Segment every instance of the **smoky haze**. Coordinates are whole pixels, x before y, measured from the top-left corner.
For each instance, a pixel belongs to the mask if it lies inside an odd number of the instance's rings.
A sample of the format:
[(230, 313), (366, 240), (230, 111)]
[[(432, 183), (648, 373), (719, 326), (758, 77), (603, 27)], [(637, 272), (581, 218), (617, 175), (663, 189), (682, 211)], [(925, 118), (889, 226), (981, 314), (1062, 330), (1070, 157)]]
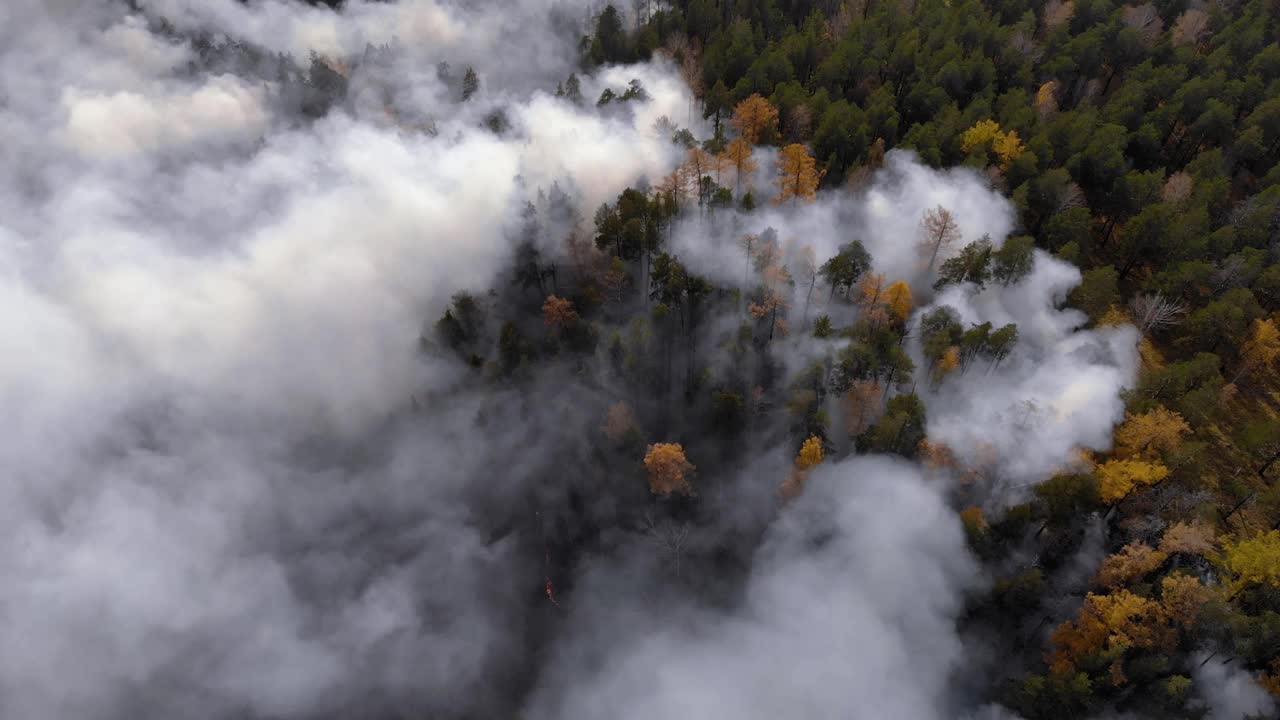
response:
[[(646, 533), (615, 527), (569, 569), (554, 556), (566, 495), (596, 527), (618, 515), (621, 498), (647, 500), (649, 488), (591, 474), (592, 442), (615, 395), (607, 380), (552, 366), (521, 386), (484, 386), (453, 356), (420, 350), (419, 339), (456, 291), (473, 290), (497, 306), (519, 235), (526, 201), (540, 213), (544, 253), (561, 253), (562, 236), (629, 185), (656, 183), (682, 159), (661, 119), (708, 134), (675, 67), (662, 61), (582, 75), (583, 105), (553, 95), (577, 64), (576, 46), (596, 2), (524, 0), (501, 7), (421, 0), (350, 2), (340, 14), (294, 2), (10, 0), (0, 7), (0, 363), (0, 404), (8, 417), (0, 455), (0, 715), (9, 718), (172, 718), (483, 717), (934, 718), (1002, 716), (955, 689), (968, 652), (956, 627), (967, 594), (985, 585), (952, 506), (953, 479), (903, 460), (861, 455), (821, 466), (797, 501), (780, 507), (775, 487), (792, 460), (782, 442), (761, 442), (703, 494), (721, 519), (692, 530), (689, 553), (707, 552), (726, 536), (743, 549), (731, 583), (681, 575)], [(1002, 491), (1037, 483), (1071, 462), (1076, 447), (1106, 448), (1137, 362), (1132, 328), (1082, 330), (1084, 316), (1059, 307), (1080, 276), (1072, 266), (1038, 253), (1030, 276), (1008, 287), (957, 286), (918, 296), (923, 310), (947, 304), (967, 323), (1019, 324), (1020, 342), (1006, 361), (921, 389), (931, 434), (957, 449), (995, 447)], [(732, 284), (744, 262), (735, 238), (771, 227), (785, 244), (812, 246), (820, 262), (854, 237), (864, 241), (878, 273), (929, 287), (912, 244), (922, 212), (940, 204), (954, 209), (965, 243), (987, 234), (997, 246), (1015, 231), (1013, 207), (974, 172), (933, 170), (896, 151), (864, 191), (823, 193), (815, 204), (681, 218), (671, 245), (692, 270)], [(834, 341), (794, 338), (778, 353), (789, 377), (831, 349)], [(638, 79), (648, 97), (598, 110), (592, 99)], [(346, 88), (338, 103), (297, 78), (308, 69)], [(464, 103), (458, 87), (470, 65), (480, 90)], [(571, 219), (548, 212), (549, 197), (567, 197)], [(1013, 496), (1000, 492), (988, 501), (995, 513)], [(543, 589), (571, 577), (555, 600)], [(812, 313), (840, 311), (817, 297)]]

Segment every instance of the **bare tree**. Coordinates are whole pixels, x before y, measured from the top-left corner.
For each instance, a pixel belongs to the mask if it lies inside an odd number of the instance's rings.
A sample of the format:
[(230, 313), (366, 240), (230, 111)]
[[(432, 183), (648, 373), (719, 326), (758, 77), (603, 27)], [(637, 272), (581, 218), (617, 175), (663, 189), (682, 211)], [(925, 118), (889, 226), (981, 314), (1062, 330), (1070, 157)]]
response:
[(918, 247), (922, 255), (929, 254), (928, 271), (932, 269), (941, 250), (959, 241), (960, 237), (959, 229), (952, 213), (942, 206), (938, 206), (925, 212), (921, 222), (921, 236)]
[(681, 571), (681, 563), (690, 529), (687, 523), (675, 523), (669, 520), (659, 522), (655, 521), (651, 513), (645, 513), (643, 527), (648, 541), (657, 548), (661, 554), (671, 559), (676, 577), (680, 577)]
[(1208, 29), (1209, 17), (1203, 10), (1192, 8), (1187, 10), (1176, 20), (1172, 30), (1172, 41), (1174, 45), (1196, 45)]
[(1163, 30), (1163, 23), (1154, 5), (1150, 1), (1139, 5), (1125, 7), (1122, 12), (1122, 20), (1124, 24), (1138, 32), (1144, 43), (1148, 45), (1154, 44)]
[(1143, 335), (1176, 325), (1180, 322), (1187, 310), (1186, 306), (1177, 301), (1166, 298), (1160, 293), (1152, 295), (1145, 294), (1136, 296), (1130, 301), (1129, 307), (1136, 325)]

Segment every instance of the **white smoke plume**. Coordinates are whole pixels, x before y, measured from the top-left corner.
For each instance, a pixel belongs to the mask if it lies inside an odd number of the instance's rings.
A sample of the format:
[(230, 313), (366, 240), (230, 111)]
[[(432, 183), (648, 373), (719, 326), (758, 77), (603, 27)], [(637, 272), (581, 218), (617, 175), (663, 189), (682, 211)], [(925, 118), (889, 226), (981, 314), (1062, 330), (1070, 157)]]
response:
[(953, 627), (963, 591), (973, 587), (977, 576), (954, 512), (908, 462), (866, 456), (820, 468), (808, 482), (805, 494), (778, 519), (757, 554), (741, 606), (725, 611), (636, 602), (645, 589), (629, 587), (602, 567), (571, 609), (584, 617), (582, 633), (565, 647), (554, 684), (535, 700), (533, 718), (771, 718), (795, 715), (820, 719), (904, 717), (923, 719), (950, 717), (947, 679), (963, 662), (963, 650)]
[[(976, 572), (942, 485), (903, 462), (859, 457), (816, 470), (803, 497), (783, 512), (754, 556), (743, 596), (716, 608), (671, 595), (650, 606), (628, 564), (594, 563), (553, 621), (528, 616), (524, 594), (541, 590), (544, 568), (527, 562), (514, 528), (543, 453), (595, 399), (545, 384), (530, 392), (471, 392), (457, 364), (414, 352), (423, 325), (456, 290), (488, 288), (511, 256), (522, 203), (555, 182), (587, 213), (628, 186), (664, 176), (680, 158), (657, 121), (686, 119), (693, 103), (673, 69), (660, 62), (583, 77), (584, 109), (548, 92), (575, 68), (575, 44), (592, 3), (525, 0), (501, 8), (426, 0), (350, 2), (341, 14), (289, 2), (11, 0), (0, 7), (0, 406), (9, 417), (0, 466), (0, 716), (18, 718), (127, 718), (489, 717), (508, 713), (526, 692), (528, 717), (954, 717), (950, 678), (964, 666), (955, 622)], [(1056, 309), (1077, 275), (1042, 255), (1032, 276), (1014, 288), (942, 293), (967, 322), (1018, 322), (1023, 339), (999, 368), (923, 389), (932, 434), (961, 450), (983, 441), (997, 446), (1010, 480), (1039, 480), (1078, 446), (1104, 447), (1134, 363), (1130, 330), (1079, 332), (1080, 315)], [(940, 204), (955, 211), (966, 242), (987, 233), (998, 244), (1013, 231), (1013, 208), (970, 170), (934, 171), (894, 152), (863, 195), (824, 194), (816, 204), (685, 224), (673, 245), (691, 267), (732, 284), (743, 261), (730, 241), (767, 226), (814, 249), (819, 262), (856, 237), (866, 242), (879, 272), (926, 288), (913, 245), (921, 213)], [(338, 75), (372, 46), (396, 48), (391, 71), (357, 63), (346, 103), (319, 119), (299, 120), (282, 79), (203, 70), (197, 36), (252, 45), (264, 64), (288, 52), (305, 68), (312, 50)], [(530, 688), (523, 650), (545, 623), (563, 629)], [(650, 99), (597, 112), (590, 100), (638, 78)], [(478, 94), (463, 104), (437, 64), (448, 60), (454, 80), (471, 64), (481, 81)], [(740, 483), (771, 499), (775, 481), (746, 473)], [(1030, 402), (1044, 410), (1029, 427), (1017, 410)], [(498, 112), (510, 127), (498, 134), (484, 126)]]

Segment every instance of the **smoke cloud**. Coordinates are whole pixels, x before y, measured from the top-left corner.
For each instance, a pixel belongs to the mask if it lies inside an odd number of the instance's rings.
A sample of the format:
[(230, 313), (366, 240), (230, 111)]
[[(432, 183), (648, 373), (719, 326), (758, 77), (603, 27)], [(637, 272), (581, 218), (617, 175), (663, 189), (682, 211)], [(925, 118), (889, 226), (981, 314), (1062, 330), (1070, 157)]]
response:
[[(585, 217), (628, 186), (661, 179), (681, 156), (658, 126), (664, 117), (705, 136), (688, 91), (667, 63), (608, 68), (581, 80), (587, 99), (639, 79), (649, 97), (597, 110), (548, 92), (572, 71), (589, 2), (522, 0), (497, 12), (478, 3), (350, 1), (340, 14), (291, 2), (10, 0), (0, 13), (0, 197), (0, 403), (10, 418), (0, 453), (0, 716), (19, 718), (489, 717), (520, 712), (531, 718), (660, 717), (998, 717), (952, 687), (966, 652), (955, 626), (966, 595), (984, 584), (947, 497), (950, 481), (901, 460), (859, 456), (816, 468), (800, 498), (778, 511), (775, 489), (791, 450), (762, 447), (709, 498), (742, 504), (724, 524), (754, 542), (738, 586), (702, 595), (642, 538), (621, 530), (600, 542), (612, 551), (584, 558), (560, 606), (541, 595), (558, 521), (535, 512), (599, 477), (583, 477), (608, 393), (554, 367), (528, 388), (479, 388), (460, 362), (416, 350), (418, 337), (456, 291), (489, 289), (510, 263), (524, 203), (557, 186)], [(918, 389), (928, 408), (929, 435), (961, 452), (994, 446), (1002, 482), (1032, 484), (1070, 461), (1075, 447), (1105, 448), (1137, 365), (1132, 328), (1081, 330), (1083, 315), (1060, 307), (1079, 272), (1041, 253), (1030, 276), (1010, 287), (951, 287), (921, 304), (952, 306), (964, 323), (1019, 324), (1020, 342), (1003, 362)], [(694, 271), (736, 285), (746, 262), (735, 239), (769, 228), (824, 260), (853, 238), (865, 242), (878, 273), (928, 288), (914, 244), (922, 212), (940, 204), (954, 211), (965, 242), (988, 234), (997, 246), (1015, 230), (1013, 207), (972, 170), (929, 170), (908, 153), (893, 152), (865, 192), (825, 192), (815, 204), (682, 218), (671, 247)], [(310, 64), (348, 84), (342, 99), (319, 113), (295, 76)], [(779, 351), (792, 371), (830, 351), (834, 342), (806, 338)], [(462, 103), (457, 86), (467, 65), (478, 74), (480, 90)], [(720, 528), (695, 528), (690, 546), (705, 551)], [(581, 511), (592, 520), (619, 514), (604, 501)], [(851, 313), (816, 297), (813, 312)]]

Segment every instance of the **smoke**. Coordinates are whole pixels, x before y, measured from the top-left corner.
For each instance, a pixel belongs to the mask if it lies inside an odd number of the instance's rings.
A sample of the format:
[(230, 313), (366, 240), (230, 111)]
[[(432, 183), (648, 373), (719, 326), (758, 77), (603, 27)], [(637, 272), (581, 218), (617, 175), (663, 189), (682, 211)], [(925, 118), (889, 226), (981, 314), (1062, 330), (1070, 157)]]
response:
[(571, 611), (584, 617), (584, 626), (564, 649), (556, 684), (535, 702), (534, 718), (651, 717), (766, 718), (797, 714), (815, 718), (949, 717), (948, 677), (961, 665), (963, 650), (953, 628), (963, 592), (973, 587), (976, 567), (968, 555), (958, 521), (939, 494), (939, 486), (928, 486), (915, 467), (901, 461), (866, 456), (823, 467), (810, 479), (803, 496), (774, 523), (757, 554), (740, 605), (724, 610), (642, 600), (646, 591), (605, 568), (595, 568), (595, 578), (579, 594)]
[[(0, 652), (0, 713), (8, 717), (305, 717), (323, 714), (374, 716), (401, 707), (460, 715), (505, 707), (515, 694), (479, 691), (509, 686), (526, 637), (522, 591), (538, 585), (541, 568), (524, 560), (509, 526), (528, 468), (490, 465), (485, 445), (535, 466), (540, 438), (516, 431), (488, 439), (470, 432), (475, 417), (513, 399), (459, 394), (421, 420), (406, 416), (414, 395), (453, 386), (463, 370), (413, 351), (422, 326), (456, 290), (488, 287), (509, 257), (519, 209), (534, 188), (562, 180), (588, 208), (642, 177), (664, 173), (674, 153), (652, 130), (654, 112), (688, 105), (687, 94), (663, 66), (614, 71), (592, 83), (641, 77), (652, 101), (604, 116), (536, 91), (516, 94), (503, 84), (524, 77), (566, 77), (571, 53), (548, 25), (548, 5), (533, 3), (492, 15), (435, 3), (353, 4), (344, 16), (289, 3), (139, 3), (145, 17), (112, 2), (6, 2), (0, 37), (0, 125), (11, 140), (0, 153), (0, 397), (11, 427), (0, 447), (4, 647)], [(392, 107), (435, 119), (434, 133), (403, 127), (367, 98), (389, 92), (374, 71), (351, 77), (351, 102), (310, 123), (287, 113), (285, 82), (189, 70), (201, 62), (191, 41), (147, 25), (160, 18), (181, 32), (202, 31), (305, 56), (310, 47), (337, 56), (398, 36), (422, 83), (417, 93), (392, 93)], [(483, 89), (465, 107), (449, 97), (435, 62), (476, 63)], [(501, 510), (476, 518), (473, 479), (504, 472), (486, 503)], [(497, 50), (516, 33), (546, 53), (506, 58)], [(498, 136), (478, 121), (495, 108), (504, 108), (511, 127)]]
[[(486, 717), (523, 711), (531, 717), (674, 716), (953, 717), (952, 679), (965, 658), (955, 627), (965, 593), (981, 585), (941, 482), (900, 461), (858, 457), (816, 469), (802, 497), (773, 518), (782, 447), (763, 447), (717, 496), (745, 503), (734, 532), (765, 535), (736, 587), (708, 599), (653, 581), (669, 572), (624, 531), (573, 570), (576, 586), (558, 608), (541, 594), (552, 563), (544, 544), (561, 519), (537, 515), (575, 485), (600, 484), (587, 443), (611, 397), (555, 367), (527, 388), (480, 388), (457, 361), (415, 351), (417, 338), (455, 292), (493, 287), (512, 256), (523, 204), (555, 184), (586, 214), (628, 186), (666, 176), (680, 157), (658, 122), (665, 117), (705, 135), (675, 69), (661, 62), (608, 69), (581, 79), (586, 108), (548, 92), (572, 71), (587, 3), (523, 0), (494, 12), (478, 3), (350, 2), (341, 14), (289, 2), (12, 0), (0, 13), (0, 232), (0, 402), (10, 422), (0, 449), (0, 714), (13, 718), (224, 717)], [(1032, 482), (1067, 460), (1074, 446), (1104, 447), (1134, 364), (1130, 329), (1080, 331), (1081, 315), (1056, 308), (1079, 275), (1042, 255), (1031, 277), (1010, 288), (950, 289), (933, 301), (953, 305), (965, 322), (1018, 322), (1023, 339), (999, 367), (923, 388), (932, 435), (961, 451), (982, 442), (998, 447), (1003, 478)], [(1013, 230), (1013, 208), (971, 170), (930, 171), (906, 153), (892, 153), (866, 193), (825, 193), (816, 204), (683, 222), (672, 246), (693, 269), (733, 285), (745, 263), (733, 240), (772, 226), (782, 239), (811, 244), (820, 262), (855, 237), (865, 241), (879, 273), (927, 287), (914, 249), (920, 214), (939, 204), (954, 210), (966, 242), (988, 233), (998, 245)], [(596, 109), (590, 99), (637, 79), (649, 97)], [(458, 86), (465, 66), (475, 67), (480, 90), (462, 103)], [(796, 341), (792, 368), (834, 343)], [(344, 93), (300, 80), (315, 50), (313, 70)], [(619, 514), (603, 501), (580, 512), (593, 520)], [(690, 539), (705, 551), (714, 527)]]
[(1081, 331), (1086, 318), (1079, 311), (1059, 308), (1069, 290), (1080, 282), (1079, 269), (1037, 250), (1032, 271), (1022, 280), (1006, 288), (995, 284), (977, 292), (971, 284), (948, 287), (930, 307), (950, 307), (966, 327), (988, 322), (997, 328), (1013, 322), (1018, 327), (1018, 341), (1009, 357), (985, 367), (977, 366), (924, 391), (930, 437), (945, 443), (971, 463), (981, 463), (986, 449), (995, 449), (1001, 477), (1014, 484), (1034, 483), (1078, 462), (1075, 449), (1109, 450), (1113, 425), (1123, 419), (1124, 405), (1119, 392), (1132, 383), (1137, 374), (1137, 331), (1129, 325)]
[(1219, 659), (1203, 659), (1202, 655), (1196, 658), (1198, 667), (1195, 672), (1196, 689), (1209, 707), (1209, 717), (1213, 720), (1242, 720), (1246, 718), (1271, 716), (1277, 709), (1274, 700), (1248, 673)]

